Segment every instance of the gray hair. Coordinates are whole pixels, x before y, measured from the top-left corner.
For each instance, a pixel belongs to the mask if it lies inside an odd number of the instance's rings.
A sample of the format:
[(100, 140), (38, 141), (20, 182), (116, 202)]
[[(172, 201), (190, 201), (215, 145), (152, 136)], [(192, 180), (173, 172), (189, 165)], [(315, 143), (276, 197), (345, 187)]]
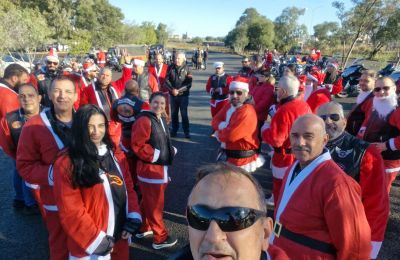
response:
[(108, 67), (104, 67), (100, 69), (99, 74), (100, 75), (104, 74), (105, 71), (110, 71), (112, 74), (112, 70)]
[(184, 52), (183, 51), (179, 51), (176, 53), (176, 57), (179, 57), (177, 56), (182, 55), (183, 56), (183, 60), (186, 61), (186, 56)]
[(286, 91), (289, 96), (297, 96), (300, 83), (296, 76), (289, 75), (281, 78), (278, 83), (278, 86)]
[(206, 176), (210, 176), (214, 177), (220, 175), (228, 177), (234, 175), (243, 176), (249, 180), (253, 185), (257, 192), (258, 196), (258, 202), (260, 210), (267, 212), (267, 208), (265, 202), (265, 195), (259, 183), (251, 174), (244, 170), (238, 167), (225, 163), (218, 163), (214, 164), (207, 165), (198, 169), (196, 176), (196, 182), (189, 196), (189, 201), (195, 188)]
[(338, 108), (339, 110), (339, 116), (340, 114), (341, 118), (345, 118), (344, 113), (343, 106), (339, 103), (335, 101), (330, 101), (332, 102), (326, 103), (320, 106), (317, 110), (318, 113), (321, 109), (328, 107), (334, 106)]

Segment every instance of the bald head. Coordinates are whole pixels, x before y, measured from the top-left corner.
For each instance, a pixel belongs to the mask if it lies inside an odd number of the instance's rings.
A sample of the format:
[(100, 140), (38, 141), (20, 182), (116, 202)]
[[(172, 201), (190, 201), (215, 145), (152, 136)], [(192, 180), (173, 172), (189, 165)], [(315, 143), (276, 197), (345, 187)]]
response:
[(299, 117), (294, 123), (291, 130), (290, 137), (293, 152), (297, 160), (299, 160), (300, 165), (303, 169), (305, 167), (321, 154), (328, 140), (328, 136), (326, 133), (325, 124), (323, 120), (319, 117), (313, 114), (306, 114), (306, 115)]
[(137, 81), (133, 80), (128, 80), (125, 84), (124, 91), (125, 89), (125, 93), (128, 93), (134, 96), (139, 96), (139, 87)]

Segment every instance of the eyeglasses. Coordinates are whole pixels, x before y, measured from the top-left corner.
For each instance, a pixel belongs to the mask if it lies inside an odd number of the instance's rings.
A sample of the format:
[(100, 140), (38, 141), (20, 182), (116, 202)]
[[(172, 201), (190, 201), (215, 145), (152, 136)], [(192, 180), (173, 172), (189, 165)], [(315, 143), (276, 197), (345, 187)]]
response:
[(54, 65), (58, 65), (58, 62), (47, 61), (48, 66), (49, 65), (53, 64)]
[(262, 211), (250, 208), (240, 207), (225, 207), (217, 209), (213, 209), (208, 207), (204, 205), (196, 205), (192, 206), (188, 206), (186, 212), (189, 226), (195, 229), (205, 231), (208, 229), (210, 224), (212, 220), (216, 221), (221, 230), (225, 232), (232, 232), (242, 230), (247, 228), (253, 225), (258, 219), (262, 217), (266, 217), (266, 213)]
[(328, 117), (333, 121), (335, 121), (335, 122), (340, 120), (340, 115), (338, 114), (330, 114), (326, 115), (320, 115), (320, 119), (321, 117), (325, 122)]
[(240, 96), (244, 93), (241, 91), (229, 91), (230, 96), (231, 95), (234, 95), (235, 93), (239, 96)]
[(385, 86), (383, 87), (378, 87), (374, 88), (374, 92), (381, 92), (381, 90), (385, 91), (386, 92), (390, 90), (392, 88), (389, 86)]

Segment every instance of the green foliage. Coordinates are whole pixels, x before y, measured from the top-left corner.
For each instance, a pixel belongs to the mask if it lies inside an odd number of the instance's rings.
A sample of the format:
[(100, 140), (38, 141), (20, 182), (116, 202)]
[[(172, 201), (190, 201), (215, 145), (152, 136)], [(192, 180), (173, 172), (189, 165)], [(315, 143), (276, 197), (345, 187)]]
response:
[(168, 41), (168, 36), (167, 25), (163, 24), (164, 23), (159, 23), (156, 30), (157, 42), (161, 44), (166, 45)]
[(275, 45), (279, 50), (284, 51), (289, 51), (290, 47), (296, 45), (298, 41), (302, 39), (307, 33), (306, 26), (298, 25), (298, 20), (300, 16), (304, 15), (305, 9), (294, 7), (287, 7), (282, 11), (281, 15), (276, 18), (274, 22), (275, 28), (275, 36), (274, 41)]
[(200, 37), (194, 37), (191, 41), (191, 43), (198, 45), (201, 45), (203, 43), (203, 39)]
[(91, 35), (88, 31), (84, 30), (76, 30), (71, 34), (72, 38), (68, 41), (71, 48), (70, 53), (74, 55), (78, 55), (86, 53), (88, 53), (92, 45), (92, 42)]

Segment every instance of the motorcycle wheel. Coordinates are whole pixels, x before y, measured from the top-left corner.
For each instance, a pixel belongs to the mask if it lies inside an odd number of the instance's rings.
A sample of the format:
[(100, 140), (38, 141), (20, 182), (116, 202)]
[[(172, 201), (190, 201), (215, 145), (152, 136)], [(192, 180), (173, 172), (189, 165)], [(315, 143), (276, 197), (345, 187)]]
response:
[(346, 92), (342, 92), (335, 95), (337, 98), (345, 98), (349, 97), (349, 94)]

